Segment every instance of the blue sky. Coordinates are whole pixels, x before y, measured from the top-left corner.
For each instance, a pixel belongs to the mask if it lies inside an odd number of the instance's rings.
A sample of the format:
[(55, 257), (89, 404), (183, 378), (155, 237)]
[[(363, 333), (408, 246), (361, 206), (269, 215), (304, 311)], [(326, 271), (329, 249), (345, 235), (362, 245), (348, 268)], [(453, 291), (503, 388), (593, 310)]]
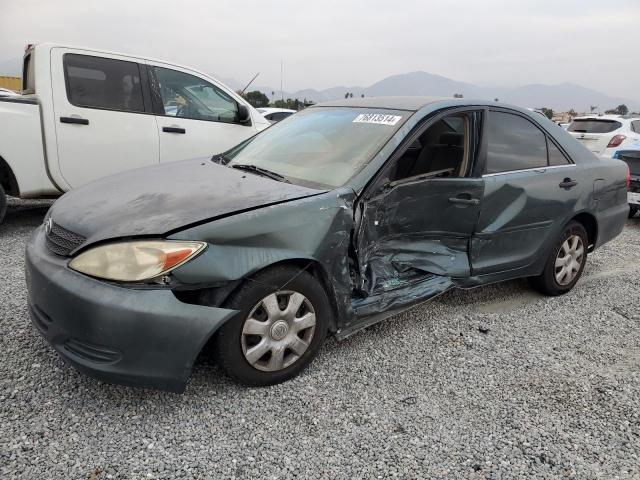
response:
[(640, 100), (640, 1), (555, 0), (523, 1), (488, 0), (430, 1), (411, 0), (335, 1), (304, 2), (289, 0), (262, 1), (192, 0), (177, 2), (138, 0), (61, 0), (54, 2), (23, 0), (4, 4), (0, 21), (0, 67), (17, 62), (26, 43), (52, 41), (150, 56), (189, 65), (221, 77), (246, 82), (257, 72), (262, 72), (257, 83), (277, 87), (280, 82), (280, 58), (284, 59), (284, 89), (323, 88), (340, 85), (368, 85), (388, 75), (421, 70), (476, 84), (510, 86), (532, 83), (576, 83), (616, 96)]

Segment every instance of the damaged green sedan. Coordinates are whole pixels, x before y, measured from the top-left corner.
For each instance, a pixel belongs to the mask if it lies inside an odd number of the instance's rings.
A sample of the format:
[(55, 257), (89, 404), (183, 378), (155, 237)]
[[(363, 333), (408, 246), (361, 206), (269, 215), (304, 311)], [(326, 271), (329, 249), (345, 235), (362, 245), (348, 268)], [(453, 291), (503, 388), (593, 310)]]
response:
[(27, 245), (26, 268), (32, 322), (65, 360), (80, 370), (107, 381), (179, 391), (185, 388), (195, 359), (205, 346), (213, 347), (225, 372), (240, 382), (264, 386), (292, 378), (313, 360), (328, 333), (342, 339), (363, 328), (453, 288), (466, 288), (527, 276), (535, 288), (556, 296), (572, 290), (584, 268), (588, 253), (620, 234), (628, 214), (627, 195), (628, 169), (622, 161), (598, 159), (567, 133), (542, 117), (517, 107), (459, 99), (399, 98), (362, 99), (318, 105), (291, 116), (227, 152), (208, 159), (164, 164), (107, 177), (68, 193), (56, 202)]

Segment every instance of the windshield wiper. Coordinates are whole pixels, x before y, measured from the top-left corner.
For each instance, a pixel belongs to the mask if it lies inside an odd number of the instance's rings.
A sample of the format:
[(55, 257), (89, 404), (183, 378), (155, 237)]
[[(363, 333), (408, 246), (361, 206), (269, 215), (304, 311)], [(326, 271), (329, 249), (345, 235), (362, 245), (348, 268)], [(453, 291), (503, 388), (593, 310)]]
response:
[(290, 183), (285, 177), (279, 174), (255, 165), (249, 164), (232, 164), (231, 168), (253, 172), (275, 180), (286, 183)]

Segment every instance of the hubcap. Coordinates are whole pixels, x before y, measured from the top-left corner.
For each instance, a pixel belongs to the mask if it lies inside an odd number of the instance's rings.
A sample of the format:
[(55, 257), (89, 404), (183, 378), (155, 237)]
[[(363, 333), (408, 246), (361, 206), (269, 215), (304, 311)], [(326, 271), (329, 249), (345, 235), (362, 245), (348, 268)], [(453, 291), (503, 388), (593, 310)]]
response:
[(563, 243), (558, 252), (555, 264), (555, 278), (558, 284), (564, 286), (570, 284), (578, 274), (582, 265), (584, 257), (584, 246), (581, 238), (577, 235), (572, 235)]
[(268, 295), (255, 305), (244, 322), (241, 339), (242, 350), (245, 358), (250, 365), (259, 370), (266, 371), (276, 371), (284, 369), (296, 362), (308, 349), (314, 334), (316, 322), (315, 312), (311, 303), (304, 295), (294, 291), (278, 291)]

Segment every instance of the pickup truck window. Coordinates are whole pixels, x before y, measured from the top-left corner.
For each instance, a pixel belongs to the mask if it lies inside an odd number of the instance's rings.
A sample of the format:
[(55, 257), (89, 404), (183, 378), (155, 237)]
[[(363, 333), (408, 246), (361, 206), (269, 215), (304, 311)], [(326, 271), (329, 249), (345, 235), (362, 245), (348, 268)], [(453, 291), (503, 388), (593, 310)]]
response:
[(138, 63), (92, 56), (73, 54), (65, 54), (63, 62), (68, 101), (75, 106), (133, 112), (145, 112), (144, 106), (139, 67)]
[(236, 122), (238, 111), (237, 104), (233, 98), (217, 87), (196, 76), (166, 68), (154, 67), (155, 75), (158, 83), (164, 111), (164, 115), (191, 119), (231, 123)]
[(23, 62), (23, 66), (22, 89), (24, 94), (31, 94), (35, 93), (34, 63), (34, 52), (32, 51), (25, 56)]

